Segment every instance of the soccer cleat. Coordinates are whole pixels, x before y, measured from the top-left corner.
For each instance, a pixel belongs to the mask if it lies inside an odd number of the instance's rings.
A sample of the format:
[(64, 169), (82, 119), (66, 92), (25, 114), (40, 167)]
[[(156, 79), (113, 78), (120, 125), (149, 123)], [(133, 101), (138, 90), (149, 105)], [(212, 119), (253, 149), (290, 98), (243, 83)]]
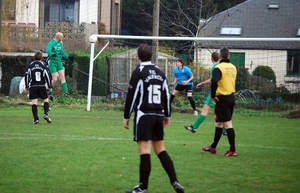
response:
[(54, 99), (52, 95), (50, 95), (49, 98), (49, 100), (53, 101)]
[(205, 146), (207, 147), (202, 147), (202, 150), (208, 152), (212, 153), (213, 154), (217, 153), (216, 152), (216, 148), (212, 148), (211, 146)]
[(185, 129), (191, 131), (193, 133), (197, 132), (196, 131), (196, 129), (194, 129), (193, 125), (189, 126), (184, 126)]
[(51, 123), (52, 122), (49, 116), (45, 114), (44, 115), (44, 119), (49, 123)]
[(233, 151), (228, 151), (223, 155), (228, 157), (231, 156), (237, 156), (237, 155), (236, 151), (231, 152)]
[(176, 181), (173, 183), (172, 184), (173, 187), (176, 192), (177, 193), (184, 193), (184, 187), (183, 186), (179, 184), (180, 183)]
[(227, 132), (223, 132), (222, 135), (225, 135), (223, 136), (227, 135)]
[(69, 97), (69, 93), (65, 93), (64, 95), (65, 97)]
[(128, 190), (124, 192), (127, 193), (148, 193), (148, 192), (145, 188), (145, 190), (140, 189), (138, 184), (137, 186), (135, 186), (132, 190)]
[(38, 124), (39, 122), (39, 120), (35, 120), (34, 119), (33, 124)]
[(198, 116), (198, 113), (195, 109), (194, 111), (194, 115), (197, 116)]

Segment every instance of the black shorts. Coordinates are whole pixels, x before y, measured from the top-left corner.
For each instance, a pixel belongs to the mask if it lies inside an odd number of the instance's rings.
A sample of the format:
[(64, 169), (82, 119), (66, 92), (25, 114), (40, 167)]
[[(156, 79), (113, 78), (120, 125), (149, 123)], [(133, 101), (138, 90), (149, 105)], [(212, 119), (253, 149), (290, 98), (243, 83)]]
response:
[(235, 95), (234, 94), (230, 95), (220, 95), (216, 97), (220, 100), (218, 101), (216, 101), (215, 110), (215, 121), (218, 122), (226, 122), (231, 120), (232, 118), (235, 102)]
[(135, 114), (134, 123), (134, 127), (133, 131), (134, 137), (133, 141), (146, 141), (151, 140), (156, 141), (163, 140), (164, 138), (164, 128), (163, 124), (164, 120), (164, 114), (154, 113), (144, 113), (141, 111), (137, 111)]
[(44, 99), (48, 98), (48, 95), (47, 90), (45, 85), (40, 85), (42, 86), (38, 86), (30, 87), (29, 90), (29, 98), (30, 100), (34, 99), (38, 99), (39, 98)]
[(177, 87), (176, 85), (175, 90), (180, 91), (186, 90), (186, 92), (192, 92), (193, 90), (192, 91), (193, 86), (191, 85), (183, 85), (177, 84)]

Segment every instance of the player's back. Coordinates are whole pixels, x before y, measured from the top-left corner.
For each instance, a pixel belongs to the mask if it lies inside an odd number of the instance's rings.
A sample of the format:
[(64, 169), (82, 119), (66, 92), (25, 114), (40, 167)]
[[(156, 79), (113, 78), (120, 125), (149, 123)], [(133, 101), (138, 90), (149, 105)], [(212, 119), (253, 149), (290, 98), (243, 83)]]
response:
[(27, 75), (31, 86), (45, 85), (46, 82), (45, 77), (48, 78), (49, 76), (47, 72), (46, 66), (41, 62), (35, 61), (30, 63), (27, 69), (26, 74)]
[(139, 94), (142, 95), (141, 100), (138, 105), (137, 108), (145, 112), (151, 112), (155, 111), (164, 112), (161, 110), (164, 110), (166, 105), (166, 100), (168, 96), (169, 92), (167, 82), (165, 75), (158, 67), (153, 64), (141, 64), (137, 70), (140, 70), (140, 78), (139, 82), (140, 82)]

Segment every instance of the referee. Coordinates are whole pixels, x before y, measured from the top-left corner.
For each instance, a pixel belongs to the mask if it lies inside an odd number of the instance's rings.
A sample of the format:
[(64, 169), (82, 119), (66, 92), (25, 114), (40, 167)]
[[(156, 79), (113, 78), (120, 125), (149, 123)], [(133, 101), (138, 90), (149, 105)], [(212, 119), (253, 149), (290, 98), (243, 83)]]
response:
[(222, 131), (223, 125), (226, 130), (230, 148), (223, 156), (238, 156), (235, 147), (235, 133), (233, 127), (232, 120), (232, 116), (234, 108), (235, 102), (235, 90), (237, 71), (236, 67), (230, 63), (230, 51), (226, 48), (220, 48), (220, 58), (221, 58), (220, 62), (213, 71), (211, 82), (211, 94), (212, 102), (216, 104), (215, 107), (215, 131), (214, 140), (211, 146), (206, 147), (202, 147), (202, 150), (207, 151), (211, 153), (216, 153), (216, 148), (219, 141), (222, 135)]

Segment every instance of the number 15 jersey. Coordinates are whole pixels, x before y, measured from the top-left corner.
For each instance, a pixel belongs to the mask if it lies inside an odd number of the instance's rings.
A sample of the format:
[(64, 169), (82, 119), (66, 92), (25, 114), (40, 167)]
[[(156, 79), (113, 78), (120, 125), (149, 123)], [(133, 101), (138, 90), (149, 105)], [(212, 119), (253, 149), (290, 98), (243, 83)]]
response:
[(133, 72), (128, 86), (128, 90), (125, 107), (124, 114), (124, 119), (129, 119), (132, 112), (139, 110), (145, 113), (158, 116), (170, 117), (171, 115), (170, 93), (166, 77), (162, 70), (157, 66), (148, 61), (149, 62), (142, 62)]

